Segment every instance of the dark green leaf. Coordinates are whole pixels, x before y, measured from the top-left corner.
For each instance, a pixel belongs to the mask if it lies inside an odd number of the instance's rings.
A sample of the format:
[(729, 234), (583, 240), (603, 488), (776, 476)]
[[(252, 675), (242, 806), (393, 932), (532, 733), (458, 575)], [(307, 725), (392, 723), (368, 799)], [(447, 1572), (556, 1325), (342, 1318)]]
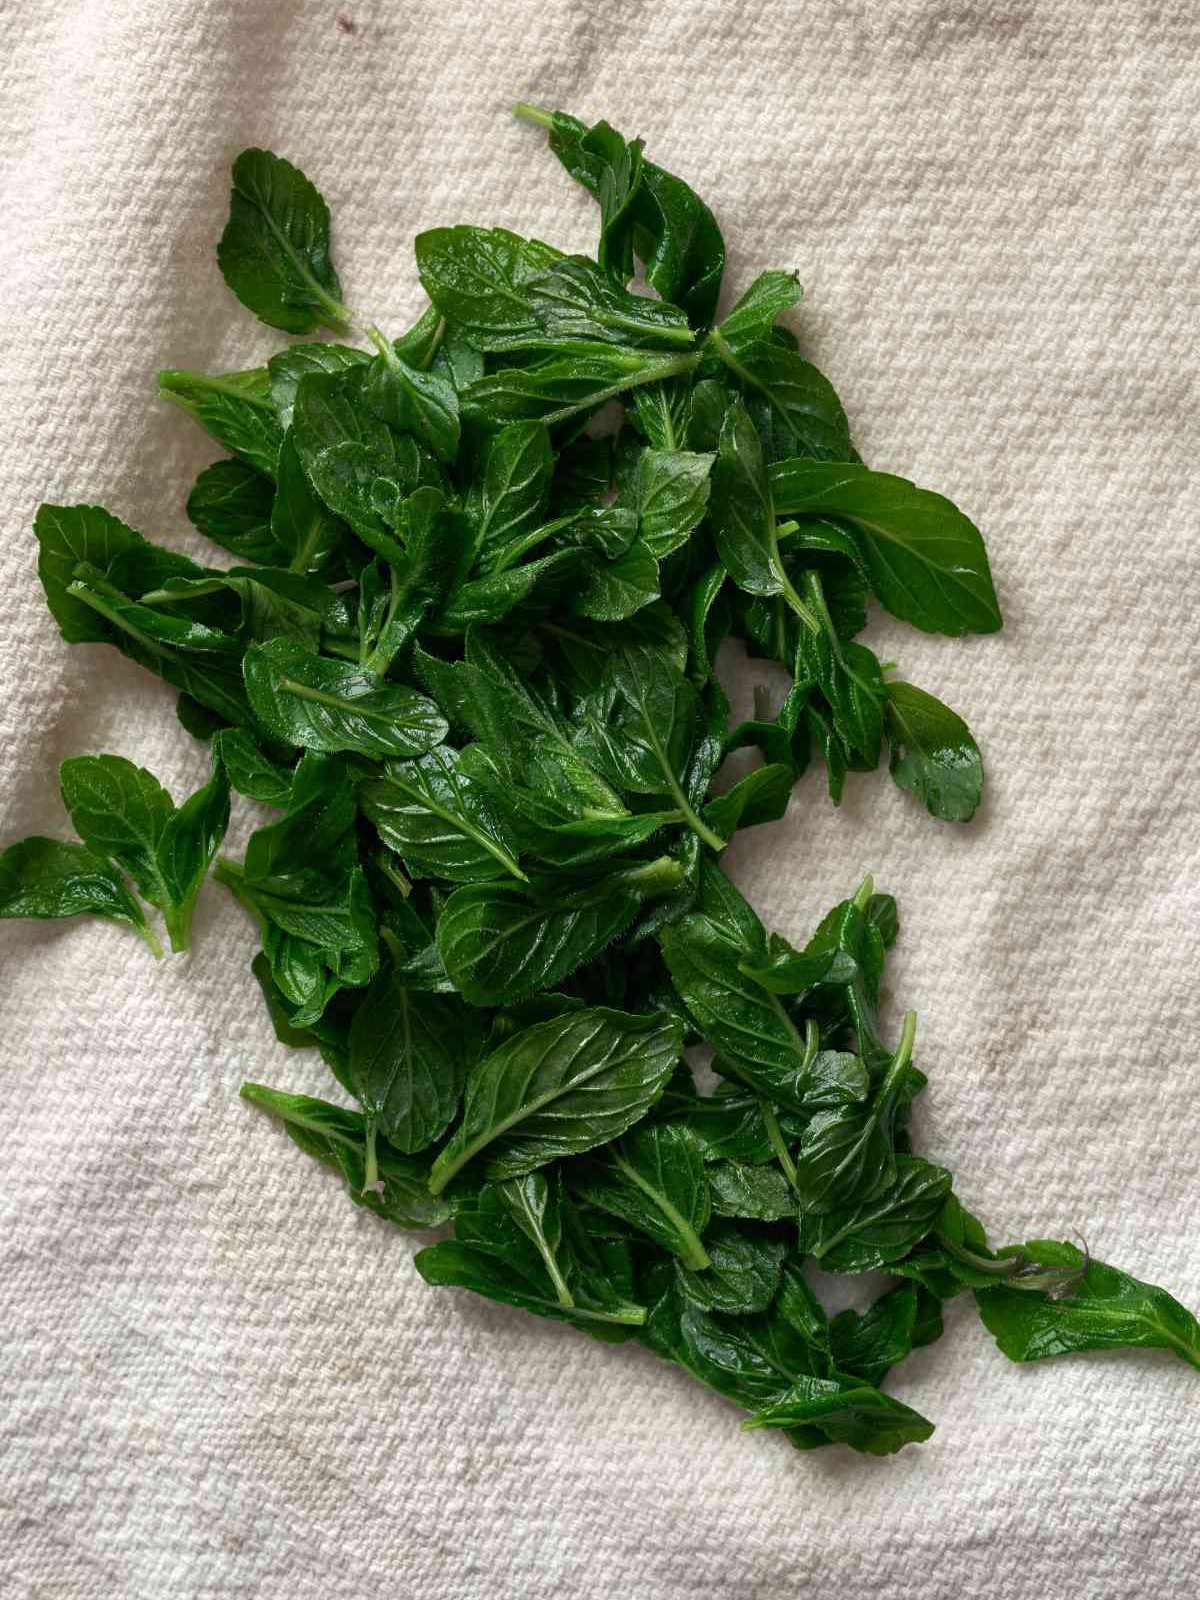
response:
[(704, 1272), (696, 1272), (676, 1263), (677, 1280), (685, 1298), (703, 1309), (740, 1315), (767, 1310), (779, 1287), (781, 1271), (786, 1250), (782, 1241), (741, 1230), (734, 1222), (721, 1220), (713, 1224), (704, 1242), (710, 1265)]
[[(944, 1169), (913, 1156), (895, 1156), (895, 1180), (883, 1189), (871, 1179), (870, 1169), (864, 1169), (859, 1194), (849, 1205), (819, 1213), (801, 1210), (802, 1249), (819, 1260), (824, 1271), (856, 1273), (876, 1269), (902, 1258), (932, 1229), (951, 1186), (951, 1175)], [(803, 1149), (796, 1162), (803, 1183), (811, 1173), (812, 1166)]]
[(410, 433), (444, 461), (454, 461), (458, 451), (460, 432), (458, 396), (454, 384), (445, 376), (409, 365), (385, 339), (377, 341), (380, 352), (367, 371), (364, 392), (368, 403), (385, 422), (400, 433)]
[[(244, 561), (275, 565), (287, 559), (287, 552), (274, 536), (271, 525), (275, 488), (270, 479), (240, 459), (226, 459), (215, 463), (201, 472), (189, 496), (186, 508), (189, 519), (200, 532)], [(103, 568), (102, 561), (92, 563)]]
[[(940, 1332), (940, 1314), (936, 1301), (916, 1285), (911, 1283), (898, 1286), (879, 1297), (864, 1314), (849, 1309), (833, 1319), (829, 1330), (833, 1358), (840, 1371), (877, 1387), (892, 1367), (905, 1359), (918, 1342), (932, 1342), (928, 1336), (918, 1339), (917, 1320), (919, 1298), (932, 1304), (926, 1315), (933, 1317)], [(933, 1322), (927, 1322), (920, 1332), (927, 1336), (932, 1330)]]
[(659, 937), (671, 978), (697, 1028), (738, 1076), (777, 1102), (803, 1109), (813, 1054), (778, 998), (741, 973), (739, 964), (754, 955), (754, 950), (707, 915), (690, 915), (670, 925)]
[(740, 298), (719, 326), (719, 332), (725, 343), (734, 354), (768, 337), (777, 317), (801, 301), (803, 293), (796, 273), (773, 270), (760, 274)]
[[(696, 326), (707, 326), (715, 312), (726, 258), (722, 236), (710, 210), (682, 180), (641, 157), (640, 140), (629, 145), (604, 122), (590, 130), (577, 119), (563, 112), (548, 113), (522, 106), (518, 113), (548, 129), (550, 146), (571, 175), (592, 192), (601, 204), (603, 232), (614, 270), (624, 270), (628, 263), (626, 221), (632, 224), (632, 244), (644, 264), (646, 281), (667, 301), (682, 306)], [(621, 196), (627, 200), (623, 211), (618, 207)]]
[(423, 1150), (440, 1137), (456, 1114), (469, 1065), (479, 1053), (482, 1032), (478, 1016), (456, 999), (411, 991), (389, 967), (374, 978), (354, 1016), (350, 1034), (350, 1071), (355, 1093), (369, 1118), (398, 1150), (410, 1154)]
[(236, 792), (256, 801), (281, 807), (287, 804), (293, 772), (267, 756), (247, 731), (230, 727), (217, 734), (215, 744), (232, 787)]
[(400, 501), (417, 487), (422, 473), (421, 455), (413, 438), (398, 434), (368, 405), (365, 394), (366, 369), (357, 366), (347, 371), (302, 376), (296, 392), (291, 435), (304, 470), (323, 502), (387, 560), (402, 559), (403, 547), (397, 536), (396, 523)]
[(497, 428), (519, 420), (540, 420), (549, 427), (594, 410), (617, 396), (647, 383), (656, 383), (693, 369), (700, 357), (695, 354), (671, 354), (596, 345), (575, 353), (558, 355), (532, 366), (502, 369), (471, 384), (462, 397), (464, 413), (486, 427)]
[(414, 246), (421, 283), (440, 313), (459, 328), (479, 350), (505, 350), (520, 344), (539, 329), (530, 297), (530, 283), (559, 259), (559, 251), (537, 241), (524, 239), (506, 230), (463, 226), (429, 230), (417, 236)]
[(159, 394), (187, 412), (221, 444), (256, 470), (274, 479), (283, 436), (270, 395), (270, 378), (266, 367), (213, 375), (190, 371), (171, 370), (159, 372)]
[(99, 755), (70, 758), (62, 763), (59, 774), (63, 803), (79, 836), (96, 857), (109, 858), (129, 874), (143, 896), (162, 909), (169, 901), (158, 852), (164, 830), (175, 809), (172, 799), (152, 773), (117, 755)]
[(462, 1121), (434, 1165), (430, 1188), (438, 1193), (465, 1164), (487, 1151), (489, 1177), (496, 1180), (521, 1175), (564, 1155), (576, 1154), (614, 1139), (636, 1122), (661, 1093), (678, 1059), (682, 1045), (682, 1031), (674, 1020), (659, 1016), (632, 1016), (602, 1008), (570, 1012), (533, 1026), (507, 1041), (469, 1073)]
[(843, 407), (831, 384), (818, 369), (792, 349), (769, 337), (731, 349), (719, 330), (714, 330), (711, 341), (718, 355), (752, 400), (763, 409), (767, 459), (774, 461), (787, 457), (813, 458), (820, 461), (846, 462), (856, 460)]
[(875, 593), (888, 611), (924, 630), (954, 635), (999, 630), (1001, 619), (983, 540), (974, 525), (946, 499), (900, 478), (858, 466), (797, 460), (778, 462), (771, 474), (776, 506), (781, 513), (805, 516), (835, 516), (847, 520), (859, 539)]
[(430, 1195), (427, 1184), (428, 1168), (422, 1160), (403, 1155), (380, 1142), (376, 1151), (379, 1191), (365, 1189), (366, 1151), (366, 1121), (363, 1115), (307, 1096), (289, 1094), (250, 1082), (242, 1084), (241, 1096), (280, 1118), (290, 1138), (299, 1148), (342, 1175), (352, 1200), (381, 1218), (409, 1231), (435, 1228), (449, 1219), (452, 1208), (448, 1202)]
[(724, 794), (709, 803), (702, 813), (705, 823), (723, 838), (730, 839), (738, 829), (781, 819), (786, 812), (794, 781), (794, 773), (791, 765), (769, 764), (753, 770)]
[(485, 448), (482, 472), (478, 531), (479, 547), (486, 561), (489, 552), (520, 550), (523, 541), (540, 522), (554, 467), (554, 457), (548, 432), (540, 421), (514, 423), (490, 437)]
[(194, 793), (166, 818), (157, 846), (157, 860), (160, 878), (166, 893), (165, 919), (173, 950), (178, 951), (189, 948), (191, 919), (198, 894), (227, 830), (230, 816), (230, 786), (219, 749), (210, 781)]
[(972, 817), (981, 798), (983, 771), (978, 747), (963, 719), (931, 695), (905, 682), (887, 683), (886, 730), (891, 749), (890, 772), (897, 785), (918, 795), (933, 815), (949, 820), (966, 821)]
[(116, 869), (81, 845), (35, 836), (13, 843), (0, 856), (0, 918), (53, 919), (89, 914), (129, 924), (155, 949), (153, 939), (146, 928), (144, 915)]
[(580, 567), (578, 582), (572, 586), (572, 609), (578, 614), (598, 622), (623, 621), (659, 598), (659, 563), (645, 542), (639, 540), (623, 553), (611, 559), (590, 554)]
[(674, 1123), (644, 1124), (604, 1150), (599, 1158), (569, 1169), (571, 1187), (588, 1203), (616, 1215), (678, 1257), (688, 1267), (700, 1272), (709, 1264), (701, 1239), (710, 1217), (709, 1187), (699, 1146), (685, 1127)]
[(288, 744), (319, 751), (354, 751), (368, 756), (410, 758), (432, 748), (444, 738), (448, 727), (432, 702), (411, 689), (390, 683), (350, 663), (319, 658), (291, 639), (277, 638), (247, 650), (244, 666), (247, 691), (256, 715), (271, 733)]
[(283, 557), (281, 564), (298, 574), (323, 573), (329, 568), (344, 547), (348, 531), (345, 523), (329, 509), (313, 490), (289, 429), (282, 443), (277, 471), (277, 487), (271, 513), (272, 536)]
[(673, 449), (651, 449), (641, 452), (638, 463), (637, 488), (637, 510), (641, 537), (648, 550), (659, 560), (686, 543), (693, 530), (702, 520), (709, 500), (710, 474), (714, 459), (713, 455)]
[(1079, 1275), (1065, 1280), (1062, 1295), (1002, 1286), (976, 1289), (976, 1301), (982, 1320), (1005, 1355), (1017, 1362), (1032, 1361), (1080, 1350), (1136, 1347), (1167, 1349), (1200, 1371), (1200, 1322), (1163, 1289), (1142, 1282), (1120, 1270), (1086, 1258), (1077, 1247), (1065, 1241), (1035, 1240), (1020, 1248), (1026, 1260), (1051, 1270)]
[(372, 360), (367, 352), (354, 347), (332, 343), (294, 344), (268, 358), (271, 397), (282, 429), (287, 430), (291, 427), (298, 386), (302, 379), (311, 374), (335, 374), (366, 365)]
[(782, 1171), (776, 1165), (749, 1165), (735, 1161), (725, 1160), (713, 1164), (709, 1172), (713, 1209), (720, 1216), (776, 1221), (792, 1217), (795, 1211), (795, 1198)]
[(447, 971), (458, 990), (475, 1006), (517, 1000), (545, 988), (553, 988), (586, 961), (592, 959), (628, 928), (642, 899), (674, 888), (680, 875), (675, 863), (665, 860), (621, 871), (566, 893), (560, 883), (546, 891), (496, 883), (475, 883), (456, 890), (446, 903), (438, 923), (437, 942)]
[(850, 1377), (801, 1377), (786, 1394), (759, 1411), (744, 1424), (745, 1428), (815, 1426), (833, 1442), (843, 1443), (865, 1453), (887, 1456), (907, 1444), (927, 1440), (934, 1431), (933, 1424), (899, 1401)]
[(629, 292), (587, 257), (571, 256), (558, 261), (549, 271), (532, 282), (529, 289), (533, 312), (545, 334), (557, 341), (601, 341), (625, 345), (677, 348), (690, 346), (695, 338), (683, 311), (661, 300)]
[(404, 858), (412, 870), (466, 884), (507, 874), (523, 879), (505, 823), (476, 784), (460, 768), (460, 752), (443, 744), (412, 763), (388, 763), (382, 776), (365, 784), (361, 793), (363, 812), (374, 823), (386, 845)]
[(353, 319), (341, 301), (340, 281), (329, 257), (329, 211), (324, 199), (303, 173), (289, 162), (263, 149), (244, 150), (233, 163), (229, 218), (218, 248), (218, 262), (227, 283), (241, 302), (267, 324), (291, 333), (307, 333), (323, 325), (339, 333)]

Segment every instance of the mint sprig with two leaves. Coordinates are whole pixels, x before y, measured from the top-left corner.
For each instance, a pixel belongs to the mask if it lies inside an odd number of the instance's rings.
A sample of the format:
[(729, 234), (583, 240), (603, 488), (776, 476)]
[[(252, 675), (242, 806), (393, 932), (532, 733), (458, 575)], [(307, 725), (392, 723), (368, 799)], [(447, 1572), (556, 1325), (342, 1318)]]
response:
[[(872, 601), (920, 629), (956, 636), (997, 630), (1001, 618), (980, 533), (947, 499), (862, 463), (836, 393), (780, 319), (800, 302), (794, 273), (764, 272), (718, 321), (725, 246), (709, 207), (610, 126), (520, 106), (601, 210), (596, 257), (570, 256), (501, 228), (437, 227), (415, 241), (427, 310), (398, 338), (348, 305), (331, 255), (329, 208), (306, 176), (268, 151), (240, 155), (218, 261), (231, 289), (262, 321), (297, 338), (255, 370), (162, 373), (159, 386), (225, 449), (187, 496), (187, 516), (233, 563), (205, 566), (152, 543), (101, 508), (42, 506), (35, 524), (45, 596), (68, 642), (112, 644), (178, 689), (180, 722), (212, 748), (213, 778), (178, 809), (151, 775), (114, 755), (65, 762), (62, 795), (81, 842), (26, 839), (0, 856), (0, 915), (107, 915), (158, 946), (142, 904), (162, 912), (173, 949), (187, 948), (192, 905), (226, 829), (230, 789), (276, 811), (216, 872), (261, 932), (252, 968), (283, 1044), (318, 1051), (353, 1107), (245, 1084), (303, 1150), (339, 1175), (352, 1202), (405, 1229), (453, 1228), (415, 1257), (421, 1276), (574, 1325), (604, 1341), (641, 1340), (804, 1450), (833, 1442), (880, 1455), (928, 1437), (933, 1425), (880, 1387), (895, 1364), (942, 1333), (941, 1303), (969, 1289), (1002, 1350), (1015, 1360), (1120, 1344), (1167, 1348), (1200, 1367), (1200, 1327), (1170, 1296), (1054, 1240), (993, 1251), (944, 1168), (913, 1152), (909, 1110), (924, 1086), (911, 1012), (893, 1040), (878, 1017), (885, 954), (897, 935), (896, 904), (866, 881), (799, 949), (766, 930), (718, 864), (736, 830), (781, 817), (796, 780), (819, 755), (836, 804), (849, 773), (880, 764), (938, 818), (967, 821), (979, 803), (983, 765), (966, 723), (926, 691), (892, 677), (861, 638)], [(734, 728), (714, 663), (727, 636), (788, 671), (789, 692)], [(896, 1280), (865, 1313), (828, 1317), (804, 1275), (806, 1262), (840, 1274), (884, 1270)], [(717, 1088), (701, 1093), (683, 1052), (708, 1046)], [(750, 748), (762, 759), (730, 786), (719, 779), (726, 755)]]

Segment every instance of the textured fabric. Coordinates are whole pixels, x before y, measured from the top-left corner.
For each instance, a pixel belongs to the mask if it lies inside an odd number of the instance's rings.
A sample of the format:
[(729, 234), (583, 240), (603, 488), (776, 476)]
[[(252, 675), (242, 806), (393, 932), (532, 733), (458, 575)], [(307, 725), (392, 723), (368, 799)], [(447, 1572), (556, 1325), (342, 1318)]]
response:
[[(958, 643), (876, 621), (874, 647), (965, 714), (986, 750), (989, 798), (971, 827), (936, 824), (882, 775), (853, 781), (839, 812), (809, 774), (784, 821), (737, 842), (733, 869), (770, 924), (797, 938), (870, 867), (902, 906), (891, 991), (922, 1014), (919, 1140), (999, 1238), (1079, 1231), (1099, 1255), (1200, 1304), (1196, 1241), (1198, 813), (1194, 750), (1197, 265), (1195, 203), (1200, 22), (1190, 0), (821, 0), (406, 3), (231, 0), (20, 0), (8, 9), (0, 71), (2, 471), (0, 784), (3, 836), (66, 831), (53, 773), (66, 754), (111, 749), (148, 765), (180, 796), (202, 781), (206, 758), (175, 723), (171, 693), (110, 651), (61, 643), (36, 584), (30, 521), (38, 500), (97, 500), (152, 536), (196, 554), (182, 501), (214, 447), (153, 393), (156, 368), (247, 366), (278, 342), (227, 295), (214, 263), (232, 154), (252, 143), (290, 154), (328, 195), (347, 298), (398, 332), (420, 305), (409, 241), (424, 226), (473, 219), (591, 249), (594, 208), (505, 108), (519, 97), (608, 118), (697, 185), (725, 225), (734, 290), (764, 266), (797, 266), (808, 293), (796, 327), (843, 395), (867, 461), (951, 494), (985, 529), (1008, 625), (1003, 635)], [(739, 1433), (734, 1409), (651, 1357), (420, 1283), (410, 1239), (358, 1212), (278, 1128), (235, 1098), (243, 1077), (321, 1093), (325, 1069), (274, 1042), (249, 971), (252, 931), (221, 889), (209, 885), (199, 906), (195, 954), (156, 965), (129, 934), (108, 926), (7, 924), (0, 930), (4, 1109), (0, 1315), (0, 1592), (23, 1600), (95, 1597), (567, 1597), (1106, 1597), (1193, 1593), (1200, 1552), (1195, 1474), (1200, 1379), (1165, 1355), (1102, 1355), (1019, 1369), (1000, 1357), (965, 1299), (950, 1306), (946, 1339), (911, 1359), (889, 1386), (939, 1424), (932, 1442), (884, 1462)], [(839, 1282), (860, 1305), (874, 1285)]]

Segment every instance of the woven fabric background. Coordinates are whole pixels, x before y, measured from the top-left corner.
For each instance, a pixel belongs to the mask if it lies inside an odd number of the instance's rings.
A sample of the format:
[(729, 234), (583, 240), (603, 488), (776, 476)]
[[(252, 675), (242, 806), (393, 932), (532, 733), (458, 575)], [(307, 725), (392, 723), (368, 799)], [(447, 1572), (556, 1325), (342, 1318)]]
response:
[[(809, 774), (784, 821), (738, 842), (733, 869), (770, 924), (797, 938), (870, 867), (902, 906), (892, 992), (922, 1014), (920, 1140), (999, 1239), (1078, 1230), (1098, 1254), (1200, 1305), (1197, 1235), (1200, 835), (1196, 763), (1198, 178), (1200, 18), (1190, 0), (658, 0), (476, 0), (469, 4), (336, 0), (12, 0), (0, 60), (0, 671), (0, 831), (67, 833), (53, 774), (66, 754), (111, 749), (151, 766), (178, 796), (201, 782), (206, 758), (175, 723), (171, 693), (110, 651), (63, 645), (41, 600), (29, 523), (38, 500), (99, 501), (151, 536), (197, 554), (182, 502), (214, 447), (154, 395), (156, 368), (250, 366), (277, 342), (227, 294), (213, 260), (234, 152), (261, 143), (296, 159), (327, 194), (347, 296), (398, 332), (421, 304), (409, 243), (422, 227), (469, 219), (592, 248), (593, 207), (506, 108), (520, 97), (610, 119), (701, 190), (725, 225), (735, 291), (765, 266), (797, 266), (808, 294), (795, 326), (842, 394), (869, 463), (950, 493), (985, 529), (1008, 626), (1001, 636), (956, 643), (876, 621), (871, 643), (967, 716), (986, 751), (989, 798), (971, 827), (936, 824), (881, 774), (854, 782), (839, 812)], [(932, 1442), (884, 1462), (740, 1434), (734, 1409), (652, 1358), (420, 1283), (409, 1238), (374, 1222), (236, 1094), (243, 1077), (319, 1092), (325, 1069), (274, 1043), (249, 970), (252, 932), (221, 889), (206, 888), (193, 955), (154, 965), (135, 939), (107, 926), (7, 924), (1, 929), (0, 1592), (17, 1600), (247, 1597), (718, 1600), (1191, 1595), (1200, 1565), (1200, 1379), (1165, 1355), (1096, 1356), (1019, 1369), (1000, 1357), (965, 1299), (950, 1306), (946, 1339), (908, 1361), (890, 1386), (939, 1424)], [(235, 846), (256, 819), (240, 804)]]

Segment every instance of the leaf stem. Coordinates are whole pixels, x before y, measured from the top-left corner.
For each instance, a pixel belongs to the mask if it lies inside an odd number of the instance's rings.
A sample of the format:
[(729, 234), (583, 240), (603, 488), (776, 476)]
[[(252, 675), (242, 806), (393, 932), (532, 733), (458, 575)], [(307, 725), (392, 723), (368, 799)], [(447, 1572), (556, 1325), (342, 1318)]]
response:
[(153, 930), (149, 925), (144, 922), (140, 924), (133, 924), (136, 932), (147, 946), (156, 960), (162, 960), (165, 954), (162, 944)]
[(377, 1120), (372, 1117), (367, 1120), (364, 1178), (362, 1193), (375, 1192), (379, 1177), (377, 1157)]
[(767, 1100), (761, 1100), (760, 1105), (767, 1134), (772, 1149), (789, 1185), (794, 1189), (797, 1181), (797, 1170), (786, 1143), (774, 1108)]
[[(659, 357), (654, 352), (655, 358), (640, 369), (634, 368), (628, 377), (596, 391), (580, 402), (562, 407), (540, 418), (548, 427), (569, 419), (583, 411), (589, 411), (620, 394), (631, 389), (694, 370), (703, 357), (700, 352), (690, 351), (684, 354)], [(640, 351), (629, 351), (630, 356), (648, 357), (652, 352)]]
[(547, 129), (552, 129), (554, 124), (553, 113), (527, 102), (517, 102), (513, 108), (513, 114), (518, 120)]

